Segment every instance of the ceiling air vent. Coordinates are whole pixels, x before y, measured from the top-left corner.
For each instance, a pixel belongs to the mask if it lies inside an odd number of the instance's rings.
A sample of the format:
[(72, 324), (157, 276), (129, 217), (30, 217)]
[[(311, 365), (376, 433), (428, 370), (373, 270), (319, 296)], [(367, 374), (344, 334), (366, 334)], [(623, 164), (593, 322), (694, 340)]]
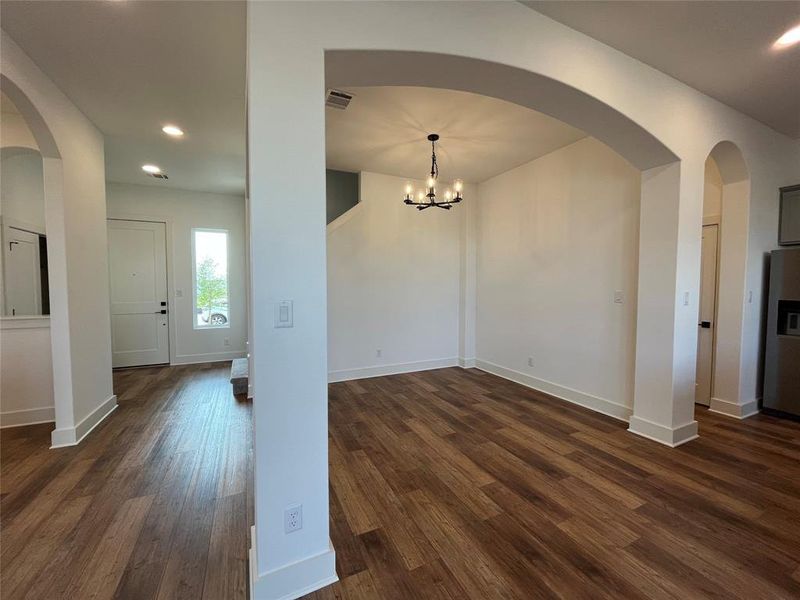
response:
[(353, 97), (353, 95), (339, 90), (329, 89), (326, 95), (326, 106), (343, 110), (346, 109)]
[(147, 173), (147, 175), (151, 176), (151, 177), (164, 180), (168, 180), (169, 179), (166, 173), (160, 172), (158, 173)]

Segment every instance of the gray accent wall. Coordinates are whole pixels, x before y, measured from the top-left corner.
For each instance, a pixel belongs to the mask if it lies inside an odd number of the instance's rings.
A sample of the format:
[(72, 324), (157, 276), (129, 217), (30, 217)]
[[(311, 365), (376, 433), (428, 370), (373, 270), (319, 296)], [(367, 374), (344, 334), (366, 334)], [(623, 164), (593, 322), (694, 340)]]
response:
[(326, 172), (326, 191), (327, 223), (330, 223), (356, 205), (359, 200), (359, 174), (348, 172), (327, 169)]

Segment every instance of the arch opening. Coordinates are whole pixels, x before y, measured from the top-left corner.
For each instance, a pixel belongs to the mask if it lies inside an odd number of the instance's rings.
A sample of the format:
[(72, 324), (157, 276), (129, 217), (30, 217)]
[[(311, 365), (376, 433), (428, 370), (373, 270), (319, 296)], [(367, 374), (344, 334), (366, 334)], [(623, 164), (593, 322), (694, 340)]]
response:
[[(28, 337), (27, 343), (18, 345), (5, 338), (2, 349), (5, 366), (21, 365), (10, 377), (4, 377), (4, 389), (13, 383), (13, 390), (2, 395), (12, 401), (35, 399), (36, 409), (26, 406), (13, 407), (19, 415), (35, 410), (37, 421), (54, 421), (56, 429), (71, 426), (73, 421), (69, 327), (63, 208), (63, 189), (62, 158), (53, 133), (41, 112), (23, 89), (3, 73), (0, 77), (0, 91), (11, 103), (16, 112), (12, 136), (3, 140), (2, 157), (4, 166), (14, 170), (14, 177), (4, 177), (2, 226), (3, 248), (10, 247), (6, 242), (12, 235), (20, 248), (26, 242), (31, 248), (32, 262), (38, 265), (38, 274), (33, 274), (30, 280), (38, 279), (25, 289), (34, 297), (32, 314), (6, 311), (11, 282), (8, 277), (9, 257), (4, 255), (2, 285), (3, 317), (28, 319), (31, 326), (16, 324), (2, 336), (24, 335)], [(20, 201), (15, 202), (16, 213), (8, 203), (19, 195)], [(48, 319), (48, 327), (41, 327), (41, 319)], [(30, 265), (25, 273), (37, 269)], [(21, 274), (15, 270), (16, 282)], [(44, 406), (49, 401), (53, 407)]]
[(741, 388), (741, 346), (745, 301), (748, 220), (750, 199), (750, 175), (744, 156), (736, 144), (729, 141), (721, 141), (714, 146), (706, 158), (703, 197), (700, 297), (696, 376), (697, 383), (695, 402), (714, 411), (742, 418), (749, 409), (743, 407)]
[(326, 87), (369, 86), (409, 86), (439, 88), (470, 92), (504, 100), (538, 111), (582, 130), (609, 146), (638, 169), (645, 170), (679, 161), (677, 155), (651, 133), (609, 105), (578, 89), (540, 74), (503, 64), (475, 58), (430, 52), (375, 50), (326, 50), (325, 55), (325, 73)]
[(60, 159), (61, 156), (51, 130), (38, 110), (24, 92), (9, 78), (5, 75), (0, 75), (0, 89), (13, 103), (21, 115), (34, 137), (37, 147), (43, 158), (53, 158)]
[[(634, 381), (630, 382), (633, 398), (633, 414), (630, 430), (669, 445), (678, 445), (695, 437), (697, 430), (689, 387), (693, 383), (685, 364), (694, 362), (683, 358), (694, 354), (696, 320), (688, 311), (678, 312), (664, 299), (674, 298), (685, 283), (671, 276), (682, 257), (676, 254), (676, 245), (669, 235), (680, 235), (676, 221), (681, 200), (681, 159), (664, 142), (613, 105), (580, 89), (532, 70), (468, 56), (406, 50), (326, 50), (324, 60), (326, 87), (346, 90), (350, 87), (391, 86), (423, 87), (456, 90), (499, 99), (539, 112), (579, 129), (608, 147), (641, 172), (638, 250), (638, 272), (635, 283), (636, 323)], [(680, 370), (681, 390), (676, 392), (675, 378)], [(676, 228), (665, 236), (665, 223), (667, 231), (673, 224)], [(679, 344), (675, 344), (675, 335), (679, 332)]]

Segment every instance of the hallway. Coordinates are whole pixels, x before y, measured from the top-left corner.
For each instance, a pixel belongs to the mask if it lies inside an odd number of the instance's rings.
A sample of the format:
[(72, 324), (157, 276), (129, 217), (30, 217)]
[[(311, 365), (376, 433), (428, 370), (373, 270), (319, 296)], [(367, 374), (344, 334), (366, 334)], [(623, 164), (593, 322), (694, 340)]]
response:
[(4, 599), (126, 598), (131, 600), (164, 599), (234, 599), (247, 597), (247, 557), (251, 519), (251, 440), (250, 403), (235, 401), (228, 382), (229, 363), (135, 369), (114, 372), (114, 385), (119, 401), (119, 408), (77, 447), (49, 450), (51, 423), (2, 431), (2, 590)]

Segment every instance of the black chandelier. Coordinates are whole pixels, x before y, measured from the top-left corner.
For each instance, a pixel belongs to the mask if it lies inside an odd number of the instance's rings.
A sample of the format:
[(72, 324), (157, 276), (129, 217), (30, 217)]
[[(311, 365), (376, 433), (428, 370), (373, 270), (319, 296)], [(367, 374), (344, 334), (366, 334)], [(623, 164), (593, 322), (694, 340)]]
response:
[(446, 189), (444, 193), (444, 200), (438, 201), (436, 195), (436, 188), (438, 181), (439, 173), (435, 151), (435, 143), (440, 139), (438, 134), (432, 133), (426, 137), (432, 143), (431, 170), (426, 182), (426, 188), (427, 192), (423, 190), (417, 190), (415, 198), (412, 183), (406, 183), (404, 204), (416, 206), (419, 211), (432, 207), (436, 207), (449, 210), (452, 205), (462, 201), (461, 193), (463, 188), (463, 182), (458, 179), (454, 180), (453, 185), (453, 189)]

